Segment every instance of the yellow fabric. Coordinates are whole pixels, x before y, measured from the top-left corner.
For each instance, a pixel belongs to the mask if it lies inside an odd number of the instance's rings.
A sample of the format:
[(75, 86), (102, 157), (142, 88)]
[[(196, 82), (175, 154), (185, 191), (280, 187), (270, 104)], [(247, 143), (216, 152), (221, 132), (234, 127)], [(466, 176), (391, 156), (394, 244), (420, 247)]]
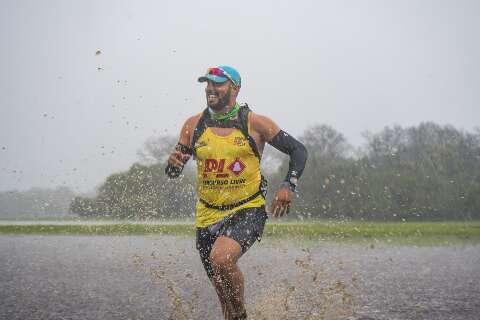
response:
[[(219, 136), (213, 133), (212, 128), (207, 128), (195, 144), (197, 165), (197, 196), (208, 203), (217, 206), (233, 204), (249, 197), (258, 192), (261, 179), (260, 164), (245, 136), (237, 129), (233, 129), (232, 133), (226, 136)], [(264, 198), (260, 195), (251, 201), (233, 209), (225, 211), (207, 208), (198, 200), (196, 207), (196, 227), (204, 227), (213, 224), (235, 211), (246, 208), (259, 207), (265, 204)]]

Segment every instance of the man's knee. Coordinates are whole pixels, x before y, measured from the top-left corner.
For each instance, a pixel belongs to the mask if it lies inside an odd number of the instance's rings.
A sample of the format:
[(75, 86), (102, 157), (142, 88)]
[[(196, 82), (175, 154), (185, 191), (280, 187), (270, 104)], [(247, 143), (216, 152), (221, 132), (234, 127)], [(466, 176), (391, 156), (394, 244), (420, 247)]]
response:
[(212, 251), (210, 255), (210, 260), (214, 269), (217, 270), (229, 270), (235, 265), (236, 261), (236, 260), (231, 253), (223, 251)]
[(222, 236), (217, 239), (210, 253), (209, 258), (211, 262), (214, 269), (223, 269), (227, 270), (232, 268), (236, 263), (242, 253), (240, 245), (234, 240), (227, 237)]

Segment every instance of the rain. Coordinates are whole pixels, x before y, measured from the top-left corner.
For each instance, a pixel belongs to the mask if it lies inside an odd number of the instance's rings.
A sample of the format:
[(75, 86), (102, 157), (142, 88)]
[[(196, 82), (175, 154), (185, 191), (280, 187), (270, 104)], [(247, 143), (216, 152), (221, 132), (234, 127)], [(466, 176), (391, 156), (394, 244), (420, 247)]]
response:
[[(0, 127), (0, 319), (223, 319), (224, 310), (200, 257), (197, 227), (212, 217), (198, 194), (208, 194), (227, 209), (207, 229), (209, 234), (235, 238), (234, 224), (252, 243), (236, 262), (244, 277), (244, 307), (248, 319), (374, 320), (477, 319), (480, 312), (480, 110), (480, 44), (478, 40), (480, 5), (473, 1), (316, 1), (207, 2), (51, 1), (47, 3), (5, 0), (0, 8)], [(308, 152), (306, 164), (295, 191), (287, 174), (296, 160), (272, 146), (271, 127), (262, 131), (248, 121), (253, 146), (238, 127), (209, 128), (197, 142), (193, 156), (181, 151), (184, 166), (175, 180), (165, 169), (178, 143), (182, 129), (189, 138), (197, 131), (185, 122), (206, 110), (205, 83), (196, 82), (211, 66), (232, 65), (242, 76), (238, 102), (272, 121), (283, 131), (283, 138), (295, 137)], [(260, 208), (265, 202), (267, 222), (237, 220), (242, 209)], [(277, 218), (273, 209), (282, 189), (291, 197), (287, 214)], [(245, 204), (229, 207), (231, 199), (247, 199), (253, 189), (259, 194)], [(230, 290), (227, 278), (218, 277), (222, 287)], [(202, 159), (201, 149), (215, 157)], [(268, 182), (265, 196), (261, 174)], [(245, 319), (243, 312), (228, 318)]]

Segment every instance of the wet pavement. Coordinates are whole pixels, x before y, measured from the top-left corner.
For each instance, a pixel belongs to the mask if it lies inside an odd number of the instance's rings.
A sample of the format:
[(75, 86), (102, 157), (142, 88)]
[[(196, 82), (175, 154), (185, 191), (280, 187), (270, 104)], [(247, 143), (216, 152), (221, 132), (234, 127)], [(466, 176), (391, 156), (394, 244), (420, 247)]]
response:
[[(480, 246), (471, 245), (429, 246), (422, 247), (379, 244), (341, 244), (321, 241), (305, 243), (265, 239), (255, 245), (239, 262), (246, 279), (246, 297), (250, 319), (343, 319), (347, 320), (398, 319), (467, 319), (476, 320), (480, 318)], [(0, 236), (0, 319), (221, 319), (215, 293), (205, 275), (196, 251), (193, 238), (176, 236)]]

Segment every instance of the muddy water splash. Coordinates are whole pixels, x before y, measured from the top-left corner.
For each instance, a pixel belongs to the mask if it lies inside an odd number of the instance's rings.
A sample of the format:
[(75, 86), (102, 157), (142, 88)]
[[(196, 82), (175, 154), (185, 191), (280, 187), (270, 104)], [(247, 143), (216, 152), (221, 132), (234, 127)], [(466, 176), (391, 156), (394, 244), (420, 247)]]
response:
[[(146, 258), (135, 253), (132, 257), (132, 261), (137, 272), (146, 272), (150, 275), (154, 283), (164, 287), (172, 305), (172, 309), (167, 319), (176, 319), (181, 320), (196, 319), (195, 314), (196, 306), (198, 306), (199, 298), (198, 290), (194, 289), (192, 293), (190, 293), (188, 301), (182, 297), (180, 286), (170, 277), (167, 270), (175, 270), (174, 262), (169, 259), (162, 262), (154, 262), (146, 263), (146, 259), (153, 260), (157, 260), (158, 258), (153, 250), (150, 256)], [(190, 273), (186, 273), (187, 280), (192, 277)], [(172, 256), (170, 253), (169, 255), (170, 259)]]
[[(355, 292), (358, 288), (358, 284), (355, 277), (348, 283), (343, 279), (337, 279), (336, 272), (331, 267), (330, 262), (328, 266), (316, 264), (312, 260), (311, 252), (308, 248), (302, 250), (306, 256), (294, 260), (296, 268), (293, 275), (281, 280), (279, 284), (272, 285), (264, 290), (253, 307), (250, 313), (253, 319), (263, 319), (267, 320), (274, 319), (319, 319), (323, 320), (336, 319), (343, 319), (354, 314), (356, 303), (354, 297)], [(341, 268), (342, 264), (340, 260), (338, 264)]]
[[(251, 319), (273, 320), (284, 319), (306, 319), (317, 320), (344, 319), (354, 314), (356, 306), (355, 293), (358, 289), (358, 280), (354, 277), (348, 279), (338, 278), (338, 273), (343, 267), (343, 261), (330, 261), (324, 264), (318, 264), (313, 261), (310, 249), (306, 248), (301, 251), (303, 255), (292, 259), (291, 269), (287, 272), (281, 270), (265, 285), (265, 277), (272, 277), (270, 271), (271, 265), (255, 265), (248, 267), (245, 273), (248, 289), (246, 300), (248, 313)], [(185, 268), (181, 258), (169, 254), (161, 259), (153, 252), (149, 255), (133, 254), (132, 263), (137, 271), (149, 274), (153, 282), (165, 290), (170, 300), (171, 310), (168, 315), (168, 319), (217, 319), (219, 315), (215, 313), (206, 315), (204, 308), (199, 308), (200, 298), (199, 288), (211, 285), (205, 275), (201, 280), (189, 272), (185, 273), (184, 278), (176, 279), (173, 273), (177, 270)], [(216, 296), (212, 295), (210, 302), (213, 306), (218, 304)], [(183, 289), (188, 281), (188, 290)], [(180, 254), (185, 255), (184, 249)], [(284, 248), (279, 250), (288, 251)]]

